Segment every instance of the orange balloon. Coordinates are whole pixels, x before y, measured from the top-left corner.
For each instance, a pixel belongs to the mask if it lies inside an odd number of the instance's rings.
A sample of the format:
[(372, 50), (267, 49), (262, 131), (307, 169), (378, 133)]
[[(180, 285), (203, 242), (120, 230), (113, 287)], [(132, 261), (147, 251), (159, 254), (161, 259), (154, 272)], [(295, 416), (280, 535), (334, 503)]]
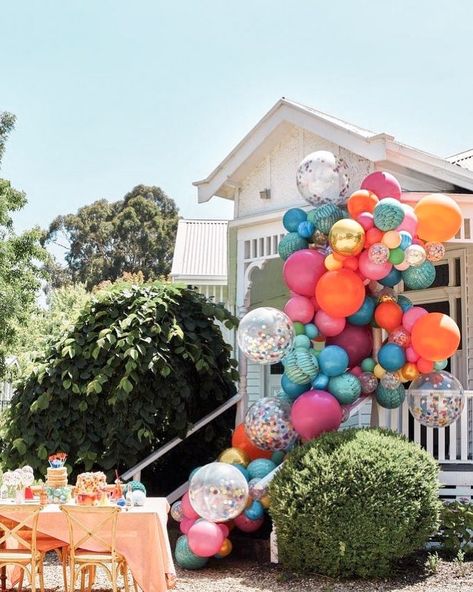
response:
[(461, 227), (463, 219), (461, 210), (458, 204), (449, 196), (441, 194), (429, 194), (420, 199), (416, 205), (414, 211), (418, 219), (417, 234), (420, 238), (426, 241), (442, 242), (450, 240), (457, 234)]
[(260, 449), (254, 445), (248, 437), (245, 431), (244, 424), (242, 423), (235, 427), (232, 437), (232, 447), (238, 448), (246, 453), (252, 461), (253, 460), (259, 458), (271, 458), (273, 452)]
[(355, 220), (360, 214), (364, 212), (368, 212), (372, 213), (379, 200), (377, 196), (373, 193), (367, 190), (358, 190), (353, 193), (347, 200), (347, 208), (350, 215)]
[(349, 269), (343, 268), (343, 269), (326, 272), (320, 279), (316, 286), (316, 299), (321, 309), (325, 311), (328, 315), (335, 317), (346, 317), (357, 312), (365, 300), (365, 289), (362, 281), (356, 273)]
[(376, 228), (371, 228), (366, 232), (365, 237), (365, 248), (367, 248), (373, 244), (381, 241), (384, 235), (384, 233), (380, 230)]
[(396, 302), (391, 301), (387, 301), (381, 303), (376, 307), (374, 317), (378, 326), (388, 331), (392, 331), (402, 324), (403, 310)]
[(460, 342), (460, 331), (457, 325), (453, 319), (447, 315), (437, 312), (433, 312), (420, 317), (415, 323), (411, 332), (411, 344), (416, 353), (425, 360), (434, 362), (444, 360), (448, 358), (454, 354), (458, 347)]
[(327, 270), (335, 270), (340, 269), (343, 267), (343, 263), (341, 261), (337, 260), (333, 253), (327, 255), (324, 261), (324, 264)]
[(343, 262), (343, 267), (356, 271), (358, 268), (358, 257), (352, 256), (351, 257), (347, 257)]
[(419, 372), (424, 374), (432, 372), (434, 368), (434, 362), (426, 360), (422, 358), (419, 358), (416, 363), (416, 366)]

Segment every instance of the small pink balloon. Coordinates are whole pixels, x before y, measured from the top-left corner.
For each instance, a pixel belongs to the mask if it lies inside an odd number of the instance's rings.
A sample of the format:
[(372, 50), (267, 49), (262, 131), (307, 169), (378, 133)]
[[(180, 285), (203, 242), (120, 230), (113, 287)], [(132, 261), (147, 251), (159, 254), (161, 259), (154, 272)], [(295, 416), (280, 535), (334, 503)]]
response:
[(298, 294), (309, 297), (313, 296), (317, 282), (326, 271), (324, 263), (325, 257), (321, 252), (313, 249), (302, 249), (291, 254), (284, 264), (283, 273), (284, 280), (290, 290)]
[(189, 547), (194, 554), (200, 557), (210, 557), (219, 552), (225, 538), (222, 531), (217, 524), (204, 520), (200, 520), (192, 525), (187, 534)]
[(227, 538), (230, 532), (229, 528), (228, 527), (225, 523), (218, 523), (217, 525), (222, 531), (224, 538)]
[(345, 327), (346, 323), (346, 318), (343, 317), (339, 318), (332, 317), (326, 313), (322, 310), (319, 310), (315, 315), (314, 321), (316, 326), (323, 335), (327, 337), (335, 336), (341, 333)]
[(377, 280), (381, 279), (385, 277), (389, 274), (392, 269), (392, 264), (388, 262), (381, 264), (376, 264), (371, 261), (368, 255), (368, 251), (364, 250), (361, 254), (359, 258), (359, 270), (363, 276), (370, 280)]
[(182, 510), (185, 517), (194, 520), (198, 519), (200, 517), (198, 513), (195, 511), (191, 504), (189, 497), (189, 493), (187, 491), (182, 498), (181, 503)]
[(395, 229), (398, 231), (404, 230), (410, 233), (413, 238), (416, 233), (418, 222), (417, 217), (413, 209), (410, 205), (406, 204), (401, 204), (404, 211), (404, 218), (400, 225)]
[(387, 197), (391, 197), (400, 200), (402, 192), (400, 184), (392, 174), (382, 171), (375, 171), (364, 178), (364, 179), (361, 185), (361, 189), (365, 189), (373, 192), (380, 199)]
[(417, 237), (414, 237), (412, 243), (412, 244), (416, 244), (422, 246), (426, 245), (425, 244), (425, 242), (421, 239)]
[(298, 397), (291, 408), (291, 420), (294, 427), (297, 432), (303, 439), (307, 441), (315, 438), (326, 432), (337, 430), (341, 423), (343, 415), (341, 406), (335, 397), (325, 391), (311, 389)]
[(414, 347), (409, 346), (406, 350), (406, 358), (408, 362), (412, 363), (416, 363), (420, 356), (417, 353), (413, 348)]
[(243, 513), (234, 519), (235, 526), (242, 531), (247, 533), (254, 532), (260, 528), (264, 522), (264, 518), (253, 520), (249, 518)]
[(358, 377), (362, 374), (362, 370), (360, 366), (356, 366), (352, 368), (351, 367), (350, 373), (355, 376)]
[(191, 527), (195, 522), (195, 520), (190, 518), (184, 517), (179, 524), (180, 531), (184, 534), (188, 533)]
[(365, 232), (374, 227), (374, 219), (373, 214), (372, 214), (368, 212), (362, 212), (357, 218), (357, 222), (364, 228)]
[(402, 325), (410, 334), (413, 327), (417, 321), (419, 319), (426, 314), (428, 314), (426, 310), (422, 307), (414, 306), (409, 309), (403, 314), (402, 321)]
[(371, 356), (373, 345), (373, 338), (371, 329), (367, 326), (358, 326), (347, 323), (343, 331), (337, 336), (327, 338), (326, 345), (336, 345), (345, 350), (349, 358), (349, 367), (352, 368), (360, 364), (363, 359)]
[(286, 304), (284, 308), (285, 314), (294, 322), (300, 322), (306, 324), (311, 322), (314, 316), (314, 307), (310, 299), (304, 296), (293, 296)]
[(402, 271), (403, 271), (409, 268), (409, 263), (408, 263), (405, 261), (403, 261), (403, 262), (394, 266), (397, 270)]

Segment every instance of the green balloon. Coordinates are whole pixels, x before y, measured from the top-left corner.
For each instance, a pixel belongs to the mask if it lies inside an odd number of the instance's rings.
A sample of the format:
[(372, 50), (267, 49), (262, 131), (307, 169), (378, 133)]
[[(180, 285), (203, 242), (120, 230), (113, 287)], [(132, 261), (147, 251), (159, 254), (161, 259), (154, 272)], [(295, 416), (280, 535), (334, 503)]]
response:
[(394, 265), (397, 265), (403, 262), (404, 260), (405, 255), (403, 250), (399, 247), (390, 250), (389, 261), (391, 263)]
[(294, 331), (296, 336), (299, 335), (304, 335), (305, 333), (305, 327), (303, 323), (297, 321), (293, 323)]
[(365, 358), (361, 363), (361, 369), (365, 372), (373, 372), (374, 369), (376, 365), (376, 361), (372, 358)]

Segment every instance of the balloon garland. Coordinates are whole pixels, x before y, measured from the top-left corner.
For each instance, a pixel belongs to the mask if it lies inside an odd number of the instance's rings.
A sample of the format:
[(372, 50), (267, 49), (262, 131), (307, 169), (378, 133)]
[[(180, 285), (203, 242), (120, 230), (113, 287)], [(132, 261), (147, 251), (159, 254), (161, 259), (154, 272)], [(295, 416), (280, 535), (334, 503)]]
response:
[[(266, 490), (269, 479), (298, 439), (306, 442), (328, 431), (337, 430), (359, 398), (373, 396), (379, 405), (388, 409), (398, 408), (406, 399), (405, 384), (411, 382), (408, 392), (408, 407), (416, 420), (429, 427), (446, 427), (459, 418), (464, 406), (463, 388), (457, 379), (443, 369), (460, 344), (460, 329), (447, 314), (429, 312), (393, 289), (402, 282), (409, 289), (421, 290), (430, 287), (435, 279), (435, 265), (446, 254), (443, 242), (455, 237), (462, 223), (462, 212), (454, 200), (442, 194), (423, 196), (413, 208), (401, 202), (401, 187), (393, 175), (378, 170), (364, 178), (360, 189), (347, 197), (348, 185), (345, 163), (329, 152), (321, 151), (308, 155), (297, 168), (296, 180), (300, 194), (314, 209), (292, 208), (285, 213), (282, 221), (287, 233), (279, 243), (279, 253), (284, 262), (283, 278), (292, 295), (282, 311), (267, 306), (250, 311), (240, 322), (237, 339), (241, 352), (254, 363), (267, 364), (283, 363), (280, 395), (261, 399), (251, 406), (243, 423), (235, 427), (231, 448), (224, 450), (216, 461), (191, 472), (188, 492), (170, 508), (173, 518), (179, 522), (182, 535), (177, 542), (175, 552), (177, 564), (190, 570), (203, 567), (210, 557), (223, 558), (231, 552), (230, 532), (233, 528), (252, 533), (260, 528), (270, 501)], [(379, 348), (374, 347), (373, 329), (382, 330), (383, 340)]]

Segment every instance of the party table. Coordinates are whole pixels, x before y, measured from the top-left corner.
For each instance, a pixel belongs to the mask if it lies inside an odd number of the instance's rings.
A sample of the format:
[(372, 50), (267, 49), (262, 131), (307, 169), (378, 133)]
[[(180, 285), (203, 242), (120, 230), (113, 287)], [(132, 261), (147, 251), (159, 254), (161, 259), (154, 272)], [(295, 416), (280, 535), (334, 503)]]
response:
[[(165, 592), (175, 584), (175, 573), (167, 530), (167, 517), (169, 509), (169, 504), (165, 498), (147, 498), (144, 506), (124, 509), (118, 515), (116, 539), (116, 550), (125, 557), (130, 570), (138, 585), (145, 592)], [(58, 541), (68, 543), (68, 530), (66, 517), (57, 505), (46, 505), (40, 513), (38, 524), (38, 547), (46, 552), (56, 545)], [(99, 551), (91, 540), (83, 550)], [(11, 520), (18, 519), (13, 512), (10, 516), (5, 510), (3, 517)], [(103, 532), (103, 537), (107, 539), (107, 533)], [(51, 541), (46, 537), (50, 537), (56, 541)]]

